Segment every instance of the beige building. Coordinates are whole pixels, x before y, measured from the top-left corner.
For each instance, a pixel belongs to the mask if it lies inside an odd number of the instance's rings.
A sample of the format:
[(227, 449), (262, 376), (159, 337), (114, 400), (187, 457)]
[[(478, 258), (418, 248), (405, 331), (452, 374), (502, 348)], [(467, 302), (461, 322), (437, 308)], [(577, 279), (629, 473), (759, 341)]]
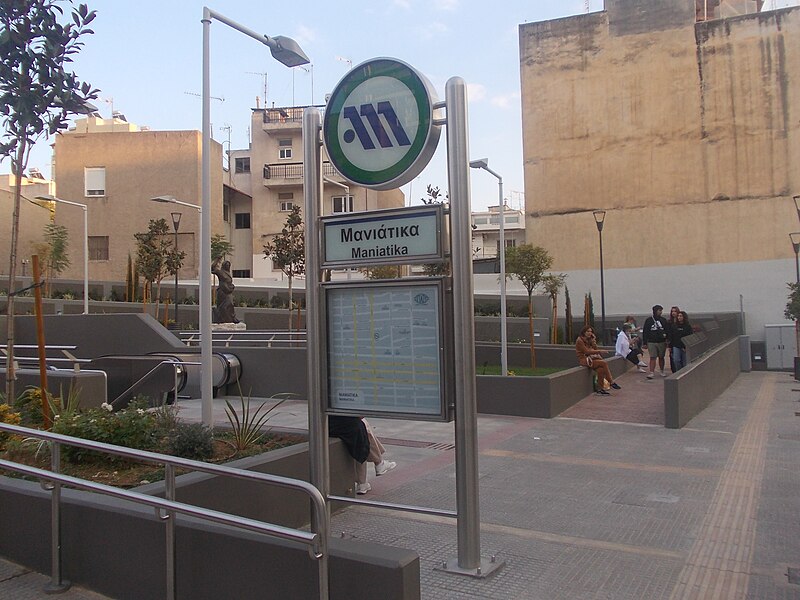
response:
[[(471, 212), (472, 232), (472, 255), (474, 259), (491, 258), (498, 256), (500, 244), (500, 205), (496, 206), (489, 206), (486, 211), (475, 211)], [(505, 205), (503, 210), (504, 238), (506, 247), (513, 247), (525, 243), (525, 219), (524, 212)]]
[[(230, 239), (237, 250), (231, 266), (235, 276), (258, 278), (280, 278), (280, 272), (263, 253), (263, 245), (282, 228), (293, 205), (300, 205), (304, 210), (303, 183), (302, 115), (305, 107), (253, 108), (251, 122), (251, 141), (249, 149), (232, 151), (230, 159), (230, 185), (242, 194), (230, 202)], [(400, 189), (381, 192), (357, 186), (351, 186), (335, 171), (323, 150), (323, 196), (324, 214), (371, 210), (404, 206), (404, 197)], [(244, 248), (252, 249), (252, 254), (245, 253)]]
[(676, 304), (690, 311), (739, 310), (741, 297), (752, 337), (763, 340), (763, 323), (783, 321), (787, 281), (794, 280), (794, 256), (787, 233), (800, 229), (792, 198), (800, 189), (800, 7), (760, 12), (762, 2), (705, 0), (606, 0), (604, 11), (519, 27), (527, 239), (548, 249), (555, 258), (554, 270), (568, 272), (573, 295), (590, 289), (598, 299), (598, 233), (591, 212), (597, 208), (607, 211), (603, 232), (607, 313), (648, 312), (651, 304)]
[[(177, 246), (187, 254), (180, 277), (198, 278), (200, 220), (198, 211), (187, 207), (151, 202), (150, 198), (167, 194), (190, 204), (201, 204), (201, 133), (197, 131), (149, 131), (118, 118), (111, 120), (91, 117), (77, 120), (73, 129), (56, 137), (54, 178), (57, 183), (56, 197), (88, 205), (89, 280), (125, 281), (128, 255), (136, 256), (135, 233), (146, 231), (150, 219), (164, 218), (173, 231), (171, 212), (181, 212)], [(69, 228), (72, 264), (61, 277), (78, 279), (83, 277), (81, 249), (83, 237), (83, 217), (81, 208), (57, 204), (55, 221)], [(223, 212), (223, 177), (221, 144), (212, 141), (211, 202), (211, 233), (224, 233)]]
[[(37, 244), (44, 243), (44, 227), (51, 222), (51, 212), (47, 209), (33, 204), (37, 195), (50, 194), (52, 182), (39, 177), (30, 176), (21, 178), (21, 195), (16, 267), (17, 276), (31, 276), (31, 259)], [(16, 185), (16, 177), (10, 174), (0, 175), (0, 214), (6, 215), (0, 227), (0, 275), (8, 276), (10, 269), (10, 258), (14, 189)]]

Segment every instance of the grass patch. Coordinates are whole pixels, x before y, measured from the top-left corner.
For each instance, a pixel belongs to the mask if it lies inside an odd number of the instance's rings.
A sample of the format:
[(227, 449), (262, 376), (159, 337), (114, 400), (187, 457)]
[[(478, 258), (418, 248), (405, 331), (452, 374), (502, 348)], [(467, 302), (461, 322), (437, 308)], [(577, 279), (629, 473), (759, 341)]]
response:
[[(559, 367), (550, 367), (533, 369), (529, 367), (518, 367), (509, 367), (508, 371), (509, 375), (520, 376), (546, 376), (567, 369)], [(481, 375), (501, 375), (501, 365), (478, 365), (476, 368), (476, 374)]]

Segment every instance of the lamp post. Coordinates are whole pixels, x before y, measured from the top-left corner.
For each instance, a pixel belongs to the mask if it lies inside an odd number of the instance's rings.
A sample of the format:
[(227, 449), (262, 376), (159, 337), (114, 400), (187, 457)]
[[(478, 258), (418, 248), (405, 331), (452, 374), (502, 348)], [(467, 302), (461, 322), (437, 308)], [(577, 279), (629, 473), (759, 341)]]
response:
[(488, 158), (484, 158), (470, 161), (469, 166), (476, 169), (482, 169), (488, 172), (497, 178), (498, 182), (499, 196), (499, 228), (500, 282), (501, 328), (501, 371), (503, 376), (507, 376), (508, 372), (507, 351), (507, 325), (506, 302), (506, 278), (505, 255), (505, 237), (504, 214), (503, 187), (503, 177), (488, 167)]
[(84, 231), (84, 288), (83, 293), (84, 305), (83, 314), (88, 314), (88, 262), (88, 205), (79, 203), (58, 198), (52, 195), (38, 195), (36, 199), (80, 207), (83, 211)]
[(798, 219), (800, 219), (800, 195), (794, 195), (793, 198), (794, 203), (797, 211)]
[(210, 214), (211, 193), (210, 174), (211, 170), (210, 67), (210, 27), (212, 18), (268, 46), (273, 57), (284, 65), (292, 67), (311, 62), (294, 39), (283, 36), (270, 37), (251, 30), (204, 6), (202, 19), (203, 33), (202, 70), (202, 175), (201, 180), (202, 194), (201, 205), (200, 266), (199, 299), (201, 346), (201, 383), (202, 423), (209, 427), (213, 427), (213, 398), (211, 366), (212, 362), (211, 321), (211, 227)]
[(800, 260), (799, 256), (800, 252), (800, 232), (793, 232), (789, 234), (795, 255), (796, 271), (796, 284), (800, 285)]
[(601, 294), (601, 325), (602, 329), (601, 340), (604, 346), (606, 342), (605, 302), (604, 291), (604, 273), (603, 254), (602, 233), (604, 221), (607, 212), (603, 210), (596, 210), (591, 214), (593, 214), (599, 235), (600, 274)]
[[(171, 212), (171, 216), (175, 234), (174, 247), (175, 252), (177, 253), (178, 247), (178, 232), (182, 214), (181, 212)], [(178, 270), (176, 267), (175, 273), (174, 312), (175, 327), (178, 328), (178, 291), (179, 279)]]

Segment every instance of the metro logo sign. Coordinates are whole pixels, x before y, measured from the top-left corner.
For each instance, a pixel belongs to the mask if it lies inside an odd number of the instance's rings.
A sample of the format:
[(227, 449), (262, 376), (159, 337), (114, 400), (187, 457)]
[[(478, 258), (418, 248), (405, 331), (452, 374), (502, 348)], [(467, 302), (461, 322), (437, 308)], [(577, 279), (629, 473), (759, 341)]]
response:
[(329, 158), (338, 171), (351, 182), (366, 187), (382, 190), (395, 189), (410, 181), (424, 169), (435, 151), (441, 127), (433, 124), (435, 95), (428, 80), (407, 64), (394, 59), (379, 58), (368, 61), (354, 68), (337, 84), (326, 108), (323, 129), (323, 136)]

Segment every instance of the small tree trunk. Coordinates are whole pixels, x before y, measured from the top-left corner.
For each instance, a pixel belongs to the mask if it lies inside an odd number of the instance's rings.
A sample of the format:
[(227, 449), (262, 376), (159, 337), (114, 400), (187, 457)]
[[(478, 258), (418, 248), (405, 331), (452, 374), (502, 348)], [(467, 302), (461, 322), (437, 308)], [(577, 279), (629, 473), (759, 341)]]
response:
[(553, 315), (552, 319), (553, 323), (552, 332), (552, 339), (551, 343), (556, 344), (558, 343), (558, 323), (557, 300), (557, 296), (553, 296), (552, 311)]
[(289, 318), (288, 325), (288, 331), (291, 332), (293, 331), (292, 325), (293, 315), (293, 304), (292, 281), (293, 278), (290, 275), (288, 278), (288, 300), (289, 304), (288, 309)]
[(14, 292), (16, 288), (16, 265), (18, 241), (21, 193), (21, 177), (24, 170), (23, 158), (26, 152), (26, 143), (23, 137), (17, 150), (17, 155), (12, 165), (12, 171), (14, 175), (16, 184), (13, 196), (13, 209), (10, 254), (10, 261), (8, 286), (7, 325), (6, 370), (6, 400), (9, 404), (15, 401), (15, 385), (16, 375), (14, 367), (15, 305), (15, 299)]
[(533, 316), (532, 305), (532, 294), (529, 294), (528, 298), (529, 300), (528, 304), (529, 320), (530, 349), (531, 361), (531, 368), (534, 369), (536, 368), (536, 357), (535, 353), (534, 332)]

